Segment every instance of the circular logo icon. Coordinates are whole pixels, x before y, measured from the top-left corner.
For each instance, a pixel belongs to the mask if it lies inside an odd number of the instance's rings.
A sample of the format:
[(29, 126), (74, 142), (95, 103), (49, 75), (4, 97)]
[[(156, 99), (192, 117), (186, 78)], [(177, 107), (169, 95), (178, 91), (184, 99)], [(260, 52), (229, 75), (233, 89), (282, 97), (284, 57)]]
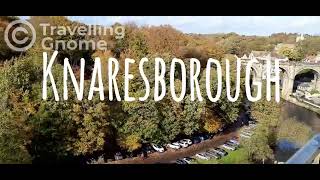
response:
[[(32, 47), (32, 46), (35, 42), (36, 38), (36, 32), (32, 24), (24, 20), (15, 20), (8, 24), (8, 26), (6, 27), (4, 35), (5, 41), (9, 48), (13, 49), (12, 50), (20, 52), (25, 51)], [(29, 32), (26, 27), (28, 27), (31, 31), (31, 35), (23, 38), (24, 39), (17, 39), (18, 33), (22, 32), (25, 34), (29, 34)], [(33, 38), (28, 42), (29, 37)], [(19, 25), (18, 27), (14, 27), (15, 25)], [(14, 43), (14, 44), (9, 40), (11, 39)], [(10, 30), (13, 28), (13, 29), (11, 32)], [(19, 45), (18, 47), (16, 46)]]

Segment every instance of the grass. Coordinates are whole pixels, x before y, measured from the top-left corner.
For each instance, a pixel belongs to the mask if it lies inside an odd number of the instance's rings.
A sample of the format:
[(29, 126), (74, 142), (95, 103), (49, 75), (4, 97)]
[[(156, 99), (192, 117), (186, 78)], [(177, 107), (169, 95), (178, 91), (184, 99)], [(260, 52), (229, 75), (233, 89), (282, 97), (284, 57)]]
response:
[(193, 164), (219, 164), (218, 160), (214, 159), (206, 160), (204, 160), (197, 158), (196, 161), (193, 162)]
[(249, 162), (248, 157), (247, 151), (243, 148), (240, 148), (235, 151), (231, 151), (227, 152), (230, 153), (226, 156), (220, 159), (219, 162), (222, 164), (250, 164), (250, 160)]
[(248, 160), (248, 155), (245, 149), (244, 148), (240, 148), (234, 151), (228, 151), (228, 155), (223, 157), (220, 159), (219, 160), (215, 159), (206, 160), (198, 159), (198, 157), (194, 163), (195, 164), (248, 164), (252, 163)]

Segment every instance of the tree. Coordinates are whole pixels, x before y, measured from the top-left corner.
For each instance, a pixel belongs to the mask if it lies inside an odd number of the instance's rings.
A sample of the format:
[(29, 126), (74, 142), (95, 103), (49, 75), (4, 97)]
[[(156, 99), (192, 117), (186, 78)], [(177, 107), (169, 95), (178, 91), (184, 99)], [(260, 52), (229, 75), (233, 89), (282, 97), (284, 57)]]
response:
[(36, 113), (35, 109), (36, 105), (33, 101), (34, 96), (33, 91), (37, 87), (32, 85), (39, 80), (40, 69), (33, 63), (38, 60), (37, 57), (29, 56), (23, 56), (25, 57), (15, 58), (10, 61), (6, 62), (0, 70), (0, 124), (1, 122), (0, 131), (0, 147), (1, 151), (0, 156), (0, 161), (6, 163), (31, 163), (32, 157), (28, 150), (33, 134), (32, 127), (29, 123), (29, 118)]
[(123, 136), (122, 135), (121, 139), (119, 139), (119, 144), (122, 148), (126, 149), (131, 152), (141, 147), (140, 139), (139, 135), (137, 135), (131, 134), (133, 135)]
[(299, 146), (302, 146), (307, 143), (312, 136), (312, 130), (305, 124), (296, 120), (295, 118), (291, 118), (291, 119), (282, 120), (279, 125), (279, 127), (277, 133), (277, 140), (287, 140), (294, 143)]
[[(264, 162), (267, 160), (272, 160), (274, 157), (273, 152), (273, 148), (276, 144), (277, 136), (277, 129), (279, 125), (280, 109), (280, 105), (273, 101), (268, 101), (263, 99), (252, 104), (251, 108), (252, 112), (252, 117), (259, 122), (256, 128), (252, 137), (246, 142), (244, 146), (247, 150), (252, 161), (259, 162)], [(262, 96), (265, 97), (265, 95)]]
[[(6, 28), (9, 23), (15, 20), (17, 20), (20, 18), (13, 16), (0, 16), (0, 60), (2, 61), (6, 59), (10, 59), (15, 56), (17, 56), (21, 53), (20, 52), (16, 52), (10, 49), (8, 45), (6, 43), (4, 39), (5, 35), (4, 36), (4, 32)], [(22, 39), (26, 36), (23, 34), (18, 34), (16, 35), (20, 37), (16, 37), (19, 39)], [(13, 41), (9, 41), (16, 47), (18, 47), (18, 44), (14, 44), (14, 42)], [(13, 29), (14, 28), (9, 29), (12, 31)]]
[(106, 143), (107, 135), (109, 135), (109, 110), (108, 105), (104, 104), (97, 99), (95, 101), (91, 101), (85, 100), (80, 104), (73, 105), (72, 114), (72, 119), (77, 126), (77, 135), (73, 144), (73, 151), (75, 155), (86, 155), (94, 153), (96, 151), (103, 150), (105, 143)]
[(309, 37), (302, 41), (301, 41), (297, 44), (297, 48), (304, 58), (306, 56), (317, 55), (320, 51), (320, 44), (319, 46), (320, 41), (320, 37), (318, 36), (309, 36)]
[(221, 118), (220, 118), (216, 115), (211, 112), (211, 111), (208, 110), (204, 110), (209, 113), (205, 113), (204, 120), (204, 128), (207, 132), (211, 133), (215, 133), (218, 132), (218, 131), (222, 126), (223, 125), (221, 121)]
[(280, 54), (286, 57), (290, 60), (293, 61), (301, 61), (303, 59), (303, 55), (295, 48), (282, 47), (279, 51), (279, 55)]

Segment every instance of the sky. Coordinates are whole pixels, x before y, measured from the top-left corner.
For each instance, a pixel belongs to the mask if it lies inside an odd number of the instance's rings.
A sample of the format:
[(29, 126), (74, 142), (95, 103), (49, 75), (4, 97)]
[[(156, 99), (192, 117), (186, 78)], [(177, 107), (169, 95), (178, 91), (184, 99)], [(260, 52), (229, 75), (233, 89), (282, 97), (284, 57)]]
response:
[(88, 24), (96, 24), (109, 26), (117, 22), (121, 23), (134, 22), (138, 25), (161, 25), (168, 24), (185, 33), (197, 33), (201, 34), (220, 33), (225, 33), (234, 32), (243, 35), (258, 35), (267, 36), (273, 33), (278, 33), (280, 32), (305, 34), (316, 35), (320, 35), (320, 16), (69, 16), (70, 19), (73, 20)]

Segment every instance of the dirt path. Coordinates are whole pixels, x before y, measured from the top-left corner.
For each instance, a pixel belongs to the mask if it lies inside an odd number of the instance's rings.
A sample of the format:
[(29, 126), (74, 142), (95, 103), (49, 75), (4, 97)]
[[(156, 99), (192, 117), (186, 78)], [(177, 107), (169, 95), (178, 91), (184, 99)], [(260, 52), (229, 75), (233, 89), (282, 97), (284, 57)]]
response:
[(142, 159), (141, 157), (129, 158), (128, 158), (121, 160), (111, 162), (108, 164), (145, 164), (166, 163), (171, 163), (180, 158), (192, 156), (196, 154), (197, 153), (202, 152), (211, 148), (216, 147), (223, 144), (226, 141), (232, 138), (233, 137), (238, 136), (237, 130), (233, 130), (235, 131), (223, 133), (222, 135), (217, 135), (215, 136), (211, 139), (204, 141), (198, 144), (194, 144), (188, 147), (189, 148), (184, 148), (177, 150), (168, 149), (168, 150), (162, 153), (158, 153), (158, 152), (148, 155), (148, 158)]

